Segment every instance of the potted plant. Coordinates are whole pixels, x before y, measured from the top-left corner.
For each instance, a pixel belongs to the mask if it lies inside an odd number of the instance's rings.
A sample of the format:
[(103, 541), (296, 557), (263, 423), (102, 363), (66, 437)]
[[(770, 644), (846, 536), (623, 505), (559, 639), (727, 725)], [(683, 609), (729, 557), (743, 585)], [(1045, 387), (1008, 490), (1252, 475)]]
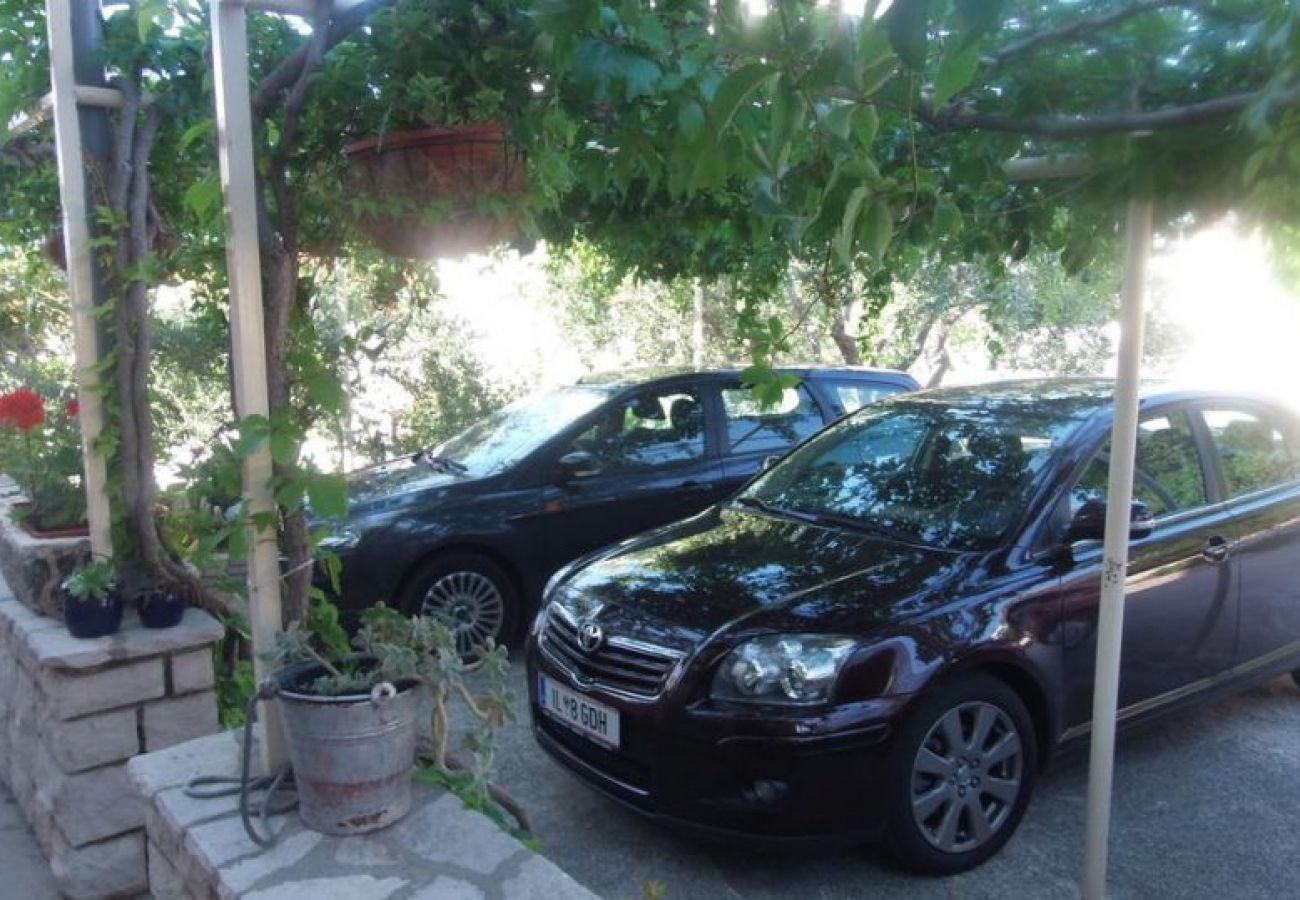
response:
[(519, 218), (519, 199), (528, 189), (526, 166), (519, 146), (508, 138), (503, 121), (516, 119), (531, 102), (532, 30), (517, 7), (495, 0), (471, 4), (402, 2), (373, 16), (369, 39), (354, 51), (356, 68), (364, 68), (367, 76), (354, 81), (365, 92), (341, 98), (339, 108), (352, 110), (350, 133), (364, 138), (345, 147), (347, 185), (355, 198), (358, 225), (385, 252), (408, 258), (452, 256), (486, 248), (516, 235)]
[(11, 476), (26, 495), (26, 502), (14, 505), (16, 517), (25, 530), (37, 537), (84, 536), (87, 532), (85, 521), (85, 496), (81, 485), (82, 461), (77, 419), (79, 408), (75, 398), (65, 401), (61, 415), (46, 416), (45, 401), (34, 390), (23, 388), (0, 396), (0, 469)]
[(147, 628), (159, 629), (173, 627), (181, 621), (187, 604), (185, 594), (174, 585), (148, 585), (139, 590), (136, 596), (137, 606), (141, 622)]
[[(357, 834), (381, 828), (399, 820), (410, 808), (412, 774), (420, 758), (420, 770), (490, 813), (507, 810), (523, 830), (527, 825), (516, 803), (489, 782), (495, 729), (511, 715), (503, 678), (509, 664), (503, 647), (487, 647), (469, 664), (457, 652), (454, 635), (446, 624), (429, 617), (407, 617), (381, 604), (367, 610), (354, 641), (355, 653), (343, 653), (348, 644), (338, 628), (329, 643), (334, 652), (316, 650), (311, 634), (295, 626), (278, 636), (275, 659), (284, 665), (273, 678), (298, 792), (300, 818), (309, 827), (327, 834)], [(461, 762), (449, 749), (448, 708), (454, 698), (462, 701), (474, 726), (469, 742), (473, 762)], [(489, 691), (475, 695), (466, 684), (463, 675), (478, 669)], [(418, 727), (422, 709), (429, 716), (426, 730)], [(416, 753), (421, 731), (425, 732), (421, 753)]]
[(122, 599), (117, 584), (116, 570), (111, 561), (100, 559), (79, 566), (62, 581), (62, 588), (64, 593), (63, 612), (66, 625), (72, 636), (80, 638), (93, 638), (115, 633), (120, 626), (123, 608)]

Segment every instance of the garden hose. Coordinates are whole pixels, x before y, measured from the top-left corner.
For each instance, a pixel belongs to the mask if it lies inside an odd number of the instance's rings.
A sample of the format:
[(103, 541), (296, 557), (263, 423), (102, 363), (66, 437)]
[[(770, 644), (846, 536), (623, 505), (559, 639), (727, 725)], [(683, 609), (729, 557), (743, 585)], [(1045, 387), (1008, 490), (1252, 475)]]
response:
[[(279, 690), (274, 681), (267, 680), (262, 682), (258, 689), (248, 702), (244, 727), (240, 777), (236, 778), (224, 776), (198, 776), (189, 782), (184, 791), (187, 796), (200, 799), (226, 797), (238, 794), (241, 819), (245, 830), (251, 840), (264, 849), (274, 847), (285, 827), (271, 829), (269, 816), (282, 814), (297, 808), (297, 797), (286, 796), (277, 803), (277, 794), (282, 790), (291, 790), (294, 785), (292, 769), (287, 764), (276, 773), (250, 778), (253, 730), (258, 702), (275, 698)], [(260, 801), (255, 801), (249, 796), (256, 792), (265, 792)], [(260, 823), (260, 832), (254, 818)]]

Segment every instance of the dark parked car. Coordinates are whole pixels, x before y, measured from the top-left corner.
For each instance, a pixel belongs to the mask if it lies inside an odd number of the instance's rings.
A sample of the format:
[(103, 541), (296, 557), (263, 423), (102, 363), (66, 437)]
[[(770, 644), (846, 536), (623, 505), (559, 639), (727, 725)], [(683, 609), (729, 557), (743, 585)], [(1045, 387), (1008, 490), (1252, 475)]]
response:
[(323, 543), (343, 560), (340, 605), (350, 619), (363, 607), (382, 600), (408, 612), (440, 613), (453, 619), (464, 651), (487, 638), (508, 639), (534, 609), (546, 579), (564, 563), (608, 543), (693, 514), (730, 495), (758, 470), (764, 457), (781, 452), (843, 415), (882, 397), (918, 387), (905, 373), (857, 368), (783, 370), (801, 378), (775, 405), (760, 406), (735, 371), (661, 371), (587, 377), (577, 384), (515, 402), (430, 451), (353, 474), (349, 479), (349, 519)]
[[(882, 839), (904, 865), (931, 872), (954, 872), (978, 864), (998, 850), (1018, 826), (1039, 769), (1055, 747), (1086, 735), (1090, 718), (1113, 384), (1056, 379), (901, 395), (862, 410), (801, 445), (731, 499), (696, 516), (604, 550), (559, 572), (548, 586), (527, 645), (534, 735), (547, 752), (590, 784), (639, 811), (710, 834), (773, 842)], [(1150, 393), (1142, 401), (1120, 697), (1122, 727), (1300, 667), (1300, 421), (1265, 400), (1222, 393)]]

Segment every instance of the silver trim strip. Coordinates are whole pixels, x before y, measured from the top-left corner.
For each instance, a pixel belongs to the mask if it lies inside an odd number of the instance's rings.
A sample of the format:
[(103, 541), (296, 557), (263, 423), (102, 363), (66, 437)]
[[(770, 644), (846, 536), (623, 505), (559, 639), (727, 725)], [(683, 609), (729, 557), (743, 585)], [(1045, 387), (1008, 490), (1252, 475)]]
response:
[[(1164, 693), (1127, 706), (1117, 714), (1117, 722), (1122, 722), (1238, 677), (1268, 666), (1273, 663), (1300, 652), (1300, 639), (1267, 654), (1217, 674), (1187, 684)], [(1058, 740), (1064, 742), (1089, 733), (1091, 726), (1090, 721), (1065, 729)]]

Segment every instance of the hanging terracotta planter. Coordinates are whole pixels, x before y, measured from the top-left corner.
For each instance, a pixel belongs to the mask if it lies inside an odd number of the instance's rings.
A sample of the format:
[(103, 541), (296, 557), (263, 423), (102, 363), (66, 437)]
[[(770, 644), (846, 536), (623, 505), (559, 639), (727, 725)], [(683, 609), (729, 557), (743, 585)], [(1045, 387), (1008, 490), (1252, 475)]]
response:
[[(523, 156), (508, 144), (502, 127), (496, 123), (395, 132), (348, 146), (348, 188), (395, 207), (395, 213), (361, 216), (360, 227), (384, 252), (407, 258), (454, 257), (489, 248), (515, 235), (519, 217), (512, 201), (528, 189)], [(485, 211), (487, 200), (500, 200), (505, 212)]]

